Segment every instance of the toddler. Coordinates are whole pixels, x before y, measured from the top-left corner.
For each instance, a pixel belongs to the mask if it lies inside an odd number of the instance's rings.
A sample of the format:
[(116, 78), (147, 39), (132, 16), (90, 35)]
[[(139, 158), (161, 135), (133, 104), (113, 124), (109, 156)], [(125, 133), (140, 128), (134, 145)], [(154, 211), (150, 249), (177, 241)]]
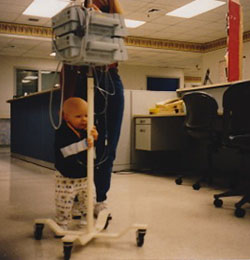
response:
[[(93, 142), (91, 138), (87, 138), (87, 102), (81, 98), (75, 97), (71, 97), (64, 102), (63, 107), (63, 121), (61, 127), (55, 132), (55, 168), (57, 169), (56, 176), (55, 198), (56, 210), (56, 223), (65, 229), (67, 229), (68, 225), (72, 218), (72, 212), (80, 212), (82, 216), (86, 212), (87, 190), (87, 149), (93, 146)], [(90, 133), (96, 141), (98, 137), (98, 132), (94, 126)]]

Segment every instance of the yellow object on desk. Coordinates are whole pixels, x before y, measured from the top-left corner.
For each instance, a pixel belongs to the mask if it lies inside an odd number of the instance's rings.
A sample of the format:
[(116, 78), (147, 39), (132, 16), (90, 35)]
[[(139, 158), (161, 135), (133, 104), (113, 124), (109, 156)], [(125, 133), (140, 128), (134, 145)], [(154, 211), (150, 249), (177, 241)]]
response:
[(174, 99), (173, 99), (157, 103), (156, 102), (155, 108), (150, 108), (149, 111), (150, 114), (175, 114), (184, 113), (184, 103), (182, 99), (178, 98)]

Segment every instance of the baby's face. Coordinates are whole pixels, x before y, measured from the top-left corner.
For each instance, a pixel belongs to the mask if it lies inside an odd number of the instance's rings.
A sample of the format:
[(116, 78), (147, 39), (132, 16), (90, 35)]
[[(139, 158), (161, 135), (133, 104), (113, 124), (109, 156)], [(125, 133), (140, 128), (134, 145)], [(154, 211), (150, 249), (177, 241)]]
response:
[(66, 121), (72, 125), (75, 129), (87, 129), (87, 109), (85, 108), (80, 108), (82, 109), (78, 109), (78, 110), (65, 115), (66, 117)]

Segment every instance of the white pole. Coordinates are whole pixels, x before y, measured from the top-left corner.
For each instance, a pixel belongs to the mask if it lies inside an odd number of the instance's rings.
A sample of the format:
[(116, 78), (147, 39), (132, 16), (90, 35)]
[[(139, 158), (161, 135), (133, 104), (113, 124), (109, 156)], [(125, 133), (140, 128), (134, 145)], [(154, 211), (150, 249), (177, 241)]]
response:
[[(81, 4), (85, 1), (83, 0), (76, 0), (75, 3), (75, 4), (79, 5), (83, 5)], [(91, 5), (93, 3), (92, 0), (88, 0), (88, 4)]]
[[(93, 214), (93, 195), (94, 175), (94, 147), (93, 147), (89, 149), (88, 148), (87, 159), (87, 193), (88, 197), (87, 210), (87, 227), (88, 233), (92, 233), (94, 225)], [(88, 77), (87, 84), (87, 88), (88, 116), (88, 124), (87, 128), (88, 138), (93, 138), (90, 134), (91, 129), (93, 128), (94, 122), (94, 80), (92, 77)]]
[(80, 4), (84, 1), (80, 0), (76, 0), (75, 3), (77, 5), (82, 5)]

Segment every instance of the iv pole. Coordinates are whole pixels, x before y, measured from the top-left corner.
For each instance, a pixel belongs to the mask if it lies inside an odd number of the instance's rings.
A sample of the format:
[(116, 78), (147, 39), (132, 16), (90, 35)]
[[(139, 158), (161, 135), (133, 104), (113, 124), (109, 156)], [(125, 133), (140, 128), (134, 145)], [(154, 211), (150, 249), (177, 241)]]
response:
[[(105, 229), (106, 229), (111, 218), (110, 212), (107, 210), (103, 210), (100, 212), (94, 226), (94, 213), (93, 215), (94, 207), (93, 195), (94, 181), (94, 147), (92, 147), (87, 150), (87, 219), (87, 231), (63, 230), (54, 220), (50, 219), (35, 219), (35, 225), (34, 236), (36, 240), (41, 240), (42, 236), (43, 229), (45, 224), (47, 224), (51, 230), (55, 233), (55, 237), (62, 238), (64, 249), (64, 260), (69, 260), (71, 255), (71, 251), (74, 243), (77, 242), (81, 245), (85, 245), (93, 239), (96, 238), (108, 238), (106, 239), (114, 238), (112, 239), (118, 238), (122, 236), (130, 230), (135, 228), (136, 232), (136, 238), (137, 246), (140, 247), (144, 244), (144, 237), (146, 233), (147, 228), (147, 224), (134, 224), (124, 229), (119, 233), (100, 233)], [(94, 125), (94, 82), (92, 70), (92, 66), (89, 66), (89, 72), (87, 76), (87, 91), (88, 113), (88, 123), (87, 130), (88, 138), (93, 138), (90, 133)], [(76, 0), (75, 4), (83, 5), (81, 0)], [(92, 0), (88, 0), (88, 4), (92, 4)]]
[[(93, 210), (93, 199), (94, 171), (94, 147), (92, 147), (87, 150), (87, 192), (88, 196), (87, 211), (87, 229), (90, 234), (93, 230), (94, 226), (93, 215), (94, 217)], [(87, 128), (88, 138), (91, 138), (93, 142), (93, 138), (90, 133), (94, 125), (94, 82), (93, 77), (88, 77), (87, 82), (87, 90), (88, 112), (88, 124)]]

